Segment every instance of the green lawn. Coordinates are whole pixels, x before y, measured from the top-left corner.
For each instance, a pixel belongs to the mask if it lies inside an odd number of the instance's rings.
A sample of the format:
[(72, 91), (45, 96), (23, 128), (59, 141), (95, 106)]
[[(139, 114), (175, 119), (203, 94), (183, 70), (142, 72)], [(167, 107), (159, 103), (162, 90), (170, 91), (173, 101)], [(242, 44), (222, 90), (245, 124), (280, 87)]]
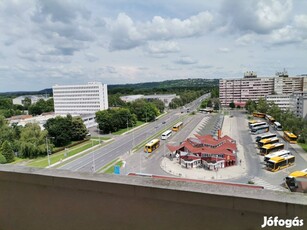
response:
[(112, 138), (110, 137), (102, 137), (96, 136), (92, 136), (91, 139), (100, 140), (98, 139), (103, 140), (109, 140)]
[(307, 143), (298, 143), (298, 145), (299, 145), (303, 148), (306, 153), (307, 151)]
[[(111, 133), (114, 135), (120, 135), (126, 132), (131, 130), (133, 128), (129, 127), (127, 130), (127, 128), (121, 129), (116, 132)], [(136, 127), (137, 127), (145, 123), (146, 122), (141, 121), (137, 121), (135, 128)]]
[[(51, 165), (56, 163), (67, 158), (75, 155), (81, 152), (94, 146), (99, 144), (100, 143), (96, 140), (92, 141), (94, 142), (90, 141), (84, 142), (78, 146), (78, 145), (73, 147), (72, 149), (64, 150), (60, 152), (50, 155), (50, 163)], [(40, 157), (34, 160), (27, 164), (27, 165), (31, 167), (35, 167), (44, 168), (48, 166), (48, 157), (46, 156), (42, 157)]]

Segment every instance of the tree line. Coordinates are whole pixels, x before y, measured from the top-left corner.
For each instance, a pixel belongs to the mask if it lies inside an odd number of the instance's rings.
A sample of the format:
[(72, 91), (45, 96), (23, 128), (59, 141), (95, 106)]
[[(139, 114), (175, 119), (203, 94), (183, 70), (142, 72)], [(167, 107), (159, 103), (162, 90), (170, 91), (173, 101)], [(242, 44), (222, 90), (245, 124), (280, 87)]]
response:
[(291, 111), (289, 109), (285, 111), (281, 110), (274, 102), (267, 102), (264, 98), (260, 98), (257, 102), (250, 100), (247, 101), (245, 107), (246, 109), (250, 114), (256, 111), (259, 112), (271, 115), (277, 121), (283, 126), (283, 130), (286, 130), (294, 133), (299, 136), (298, 141), (302, 143), (307, 143), (307, 120), (304, 119), (300, 117), (298, 117)]
[(28, 111), (28, 114), (33, 115), (39, 115), (46, 112), (50, 112), (54, 111), (54, 105), (53, 98), (51, 98), (45, 101), (44, 99), (40, 99), (35, 103), (31, 104), (31, 100), (29, 97), (25, 97), (24, 102), (23, 100), (23, 105), (17, 105), (13, 104), (13, 102), (12, 98), (2, 97), (0, 99), (0, 115), (4, 116), (6, 118), (12, 117), (13, 116), (25, 114), (25, 111)]
[(155, 120), (157, 116), (164, 112), (165, 107), (163, 101), (156, 99), (148, 100), (142, 99), (138, 99), (133, 102), (129, 103), (122, 102), (120, 107), (115, 108), (96, 112), (96, 119), (99, 128), (102, 133), (116, 132), (120, 129), (136, 126), (137, 121), (149, 122)]
[(73, 141), (83, 140), (86, 136), (88, 132), (80, 117), (72, 117), (70, 114), (65, 117), (61, 117), (59, 116), (48, 120), (44, 126), (46, 130), (42, 130), (38, 123), (28, 123), (23, 127), (16, 124), (9, 125), (4, 117), (0, 115), (0, 163), (8, 163), (13, 162), (16, 156), (22, 158), (35, 158), (39, 156), (45, 156), (47, 153), (47, 143), (52, 151), (54, 146), (59, 147), (64, 146)]

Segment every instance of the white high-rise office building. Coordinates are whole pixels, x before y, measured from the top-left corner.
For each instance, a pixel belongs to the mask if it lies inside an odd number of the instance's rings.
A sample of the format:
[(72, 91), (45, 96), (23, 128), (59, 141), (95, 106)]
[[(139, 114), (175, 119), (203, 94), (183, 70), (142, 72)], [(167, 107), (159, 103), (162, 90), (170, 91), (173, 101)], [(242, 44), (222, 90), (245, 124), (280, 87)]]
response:
[(108, 100), (107, 85), (99, 82), (90, 82), (85, 85), (57, 85), (53, 86), (54, 109), (56, 114), (76, 114), (80, 115), (85, 114), (94, 114), (98, 111), (108, 109)]

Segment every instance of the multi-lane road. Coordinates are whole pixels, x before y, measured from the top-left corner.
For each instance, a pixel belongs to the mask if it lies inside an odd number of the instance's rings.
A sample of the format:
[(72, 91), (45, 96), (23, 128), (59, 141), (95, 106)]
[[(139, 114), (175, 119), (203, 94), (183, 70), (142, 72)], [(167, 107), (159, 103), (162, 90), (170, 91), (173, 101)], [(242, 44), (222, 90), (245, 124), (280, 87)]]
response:
[[(157, 120), (153, 122), (149, 123), (144, 126), (131, 131), (131, 132), (115, 137), (113, 142), (101, 148), (68, 163), (60, 167), (60, 169), (65, 169), (73, 171), (90, 172), (97, 171), (107, 164), (130, 151), (136, 146), (143, 142), (152, 136), (168, 128), (170, 128), (175, 121), (181, 118), (184, 119), (187, 114), (185, 113), (181, 113), (183, 109), (172, 110)], [(210, 96), (210, 94), (206, 94), (185, 106), (185, 110), (188, 109), (192, 111), (196, 109), (202, 101)]]

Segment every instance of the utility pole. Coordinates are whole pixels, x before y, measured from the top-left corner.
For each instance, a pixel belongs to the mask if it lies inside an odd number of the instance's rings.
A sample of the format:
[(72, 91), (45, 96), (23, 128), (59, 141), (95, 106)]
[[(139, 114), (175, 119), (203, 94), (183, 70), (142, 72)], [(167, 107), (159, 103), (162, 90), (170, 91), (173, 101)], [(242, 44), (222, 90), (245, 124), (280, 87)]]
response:
[[(94, 174), (95, 172), (95, 155), (93, 150), (92, 155), (92, 170)], [(93, 146), (93, 139), (92, 141), (92, 148)]]
[(48, 166), (50, 166), (50, 157), (49, 154), (50, 156), (49, 149), (48, 140), (48, 136), (46, 136), (46, 144), (47, 154), (48, 162)]

